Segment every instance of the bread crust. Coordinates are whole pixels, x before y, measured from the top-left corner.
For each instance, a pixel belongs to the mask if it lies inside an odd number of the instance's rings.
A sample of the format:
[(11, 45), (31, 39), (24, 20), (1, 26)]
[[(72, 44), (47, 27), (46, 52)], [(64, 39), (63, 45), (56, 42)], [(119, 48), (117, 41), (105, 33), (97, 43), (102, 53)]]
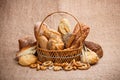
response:
[(25, 66), (29, 66), (31, 64), (35, 63), (37, 61), (37, 57), (32, 54), (28, 54), (30, 55), (24, 55), (20, 57), (18, 62), (19, 62), (20, 65)]
[(73, 34), (67, 33), (69, 34), (64, 35), (63, 37), (63, 41), (65, 45), (65, 48), (69, 48), (72, 44), (75, 38), (75, 35)]
[(40, 32), (38, 32), (41, 22), (37, 22), (34, 26), (34, 35), (37, 41), (37, 38), (38, 34), (43, 34), (43, 32), (48, 30), (49, 27), (48, 26), (46, 23), (43, 24), (40, 29)]
[(26, 36), (22, 38), (21, 37), (18, 41), (19, 45), (19, 50), (20, 50), (25, 47), (30, 46), (32, 46), (36, 44), (35, 40), (31, 37), (27, 36)]
[[(74, 29), (73, 31), (73, 35), (74, 33), (76, 37), (75, 38), (70, 48), (76, 48), (80, 47), (80, 46), (84, 41), (88, 35), (90, 31), (90, 28), (87, 26), (82, 24), (81, 23), (79, 27), (79, 24), (77, 24)], [(80, 29), (81, 27), (81, 31)]]
[(44, 36), (42, 35), (38, 37), (38, 43), (41, 48), (46, 49), (47, 49), (48, 39)]
[(23, 48), (16, 54), (16, 58), (19, 58), (21, 56), (31, 54), (35, 54), (36, 50), (36, 46), (37, 48), (36, 44), (32, 46), (27, 46)]
[(58, 26), (58, 32), (59, 32), (63, 35), (64, 35), (70, 32), (70, 28), (69, 30), (70, 26), (70, 24), (68, 20), (64, 18), (64, 19), (61, 20)]
[(90, 41), (85, 41), (85, 46), (89, 48), (91, 50), (95, 52), (98, 56), (100, 59), (103, 55), (103, 51), (102, 47), (98, 44)]

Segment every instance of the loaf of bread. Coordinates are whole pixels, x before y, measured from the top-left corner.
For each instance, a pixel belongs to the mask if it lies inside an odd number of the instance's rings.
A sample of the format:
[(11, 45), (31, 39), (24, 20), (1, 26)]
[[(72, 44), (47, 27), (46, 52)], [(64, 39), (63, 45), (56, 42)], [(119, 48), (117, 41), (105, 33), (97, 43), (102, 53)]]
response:
[(74, 34), (76, 35), (75, 39), (78, 39), (82, 34), (82, 33), (80, 29), (81, 29), (81, 25), (80, 25), (77, 23), (74, 28), (73, 33)]
[[(76, 48), (80, 47), (80, 44), (84, 42), (89, 33), (90, 29), (88, 26), (81, 24), (80, 27), (78, 23), (75, 27), (74, 31), (73, 29), (73, 34), (75, 34), (75, 38), (71, 46), (71, 48)], [(81, 29), (81, 30), (80, 31), (80, 29)]]
[(81, 56), (81, 61), (87, 63), (88, 62), (90, 64), (96, 64), (99, 60), (99, 58), (97, 54), (89, 49), (88, 47), (87, 50), (88, 51), (83, 52), (83, 54)]
[(48, 41), (47, 45), (47, 49), (52, 50), (60, 50), (64, 49), (64, 44), (62, 40), (62, 37), (60, 33), (54, 30), (50, 29), (48, 31), (44, 31), (43, 35), (45, 35), (47, 37)]
[(100, 59), (103, 55), (103, 52), (102, 47), (98, 44), (93, 42), (87, 41), (85, 41), (85, 46), (89, 48), (91, 50), (95, 52), (98, 56)]
[(41, 22), (37, 22), (34, 27), (34, 34), (36, 39), (37, 39), (37, 35), (41, 33), (42, 35), (44, 31), (47, 30), (48, 30), (48, 25), (45, 23), (41, 26), (40, 31), (39, 33), (38, 31), (41, 24)]
[(25, 37), (24, 37), (18, 40), (19, 46), (19, 50), (20, 50), (25, 47), (35, 45), (36, 43), (34, 39), (31, 37), (27, 36)]
[(61, 37), (61, 34), (58, 32), (52, 29), (48, 29), (50, 30), (45, 30), (43, 34), (44, 35), (49, 39), (52, 38)]
[(72, 34), (68, 33), (68, 34), (63, 35), (63, 39), (65, 46), (65, 48), (69, 48), (72, 44), (73, 40), (74, 42), (75, 36), (76, 35)]
[(42, 36), (38, 36), (38, 43), (41, 48), (46, 49), (47, 49), (48, 40), (45, 36), (41, 35)]
[(25, 66), (29, 66), (31, 64), (35, 63), (37, 61), (37, 57), (32, 54), (28, 54), (30, 55), (24, 55), (20, 57), (19, 56), (19, 61), (18, 61), (20, 65)]
[(64, 35), (70, 32), (70, 31), (69, 27), (70, 29), (70, 24), (68, 20), (64, 18), (64, 19), (61, 20), (58, 27), (58, 32), (59, 32), (63, 35)]
[(57, 37), (59, 38), (54, 39), (56, 38), (50, 38), (48, 42), (47, 49), (52, 50), (63, 50), (64, 48), (64, 44), (61, 40), (61, 38)]
[(36, 45), (36, 44), (32, 46), (27, 46), (23, 48), (16, 54), (16, 58), (20, 58), (18, 57), (29, 54), (35, 54), (37, 46)]

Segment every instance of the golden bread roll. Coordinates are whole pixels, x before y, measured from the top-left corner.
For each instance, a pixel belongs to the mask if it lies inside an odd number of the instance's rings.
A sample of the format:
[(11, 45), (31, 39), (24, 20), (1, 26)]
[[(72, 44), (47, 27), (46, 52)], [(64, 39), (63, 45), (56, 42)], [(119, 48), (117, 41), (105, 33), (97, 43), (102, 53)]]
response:
[(64, 48), (64, 44), (65, 43), (61, 42), (61, 39), (59, 42), (57, 37), (57, 39), (52, 38), (50, 39), (49, 39), (47, 47), (47, 49), (52, 50), (63, 50)]
[(60, 33), (54, 30), (50, 29), (48, 31), (44, 31), (43, 35), (45, 35), (47, 37), (48, 41), (47, 45), (47, 49), (52, 50), (60, 50), (64, 49), (64, 44), (62, 40), (62, 37)]
[(58, 32), (52, 29), (47, 30), (49, 31), (45, 30), (43, 34), (44, 35), (49, 39), (52, 38), (61, 37), (61, 34)]
[(37, 22), (34, 26), (34, 33), (36, 40), (37, 38), (37, 34), (38, 34), (42, 33), (41, 34), (46, 30), (48, 30), (48, 25), (45, 23), (41, 26), (40, 31), (39, 33), (38, 31), (41, 24), (41, 22)]
[(32, 54), (28, 54), (30, 55), (24, 55), (20, 57), (19, 58), (19, 64), (23, 66), (29, 66), (31, 64), (35, 63), (37, 61), (37, 57)]
[(87, 48), (87, 51), (83, 52), (84, 53), (81, 57), (81, 61), (87, 63), (88, 62), (90, 64), (96, 64), (99, 60), (99, 59), (98, 55), (94, 52)]
[(98, 44), (93, 42), (87, 41), (85, 41), (85, 46), (89, 48), (91, 50), (95, 52), (98, 56), (100, 59), (103, 55), (103, 52), (102, 47)]
[(47, 48), (47, 49), (52, 50), (56, 50), (56, 48), (55, 44), (57, 44), (57, 41), (53, 39), (51, 39), (48, 41)]
[(38, 37), (38, 43), (41, 48), (46, 49), (47, 49), (48, 39), (44, 36), (42, 35)]
[(70, 32), (70, 31), (69, 27), (70, 29), (70, 24), (68, 20), (64, 18), (64, 19), (61, 20), (58, 27), (58, 31), (63, 35), (64, 35)]

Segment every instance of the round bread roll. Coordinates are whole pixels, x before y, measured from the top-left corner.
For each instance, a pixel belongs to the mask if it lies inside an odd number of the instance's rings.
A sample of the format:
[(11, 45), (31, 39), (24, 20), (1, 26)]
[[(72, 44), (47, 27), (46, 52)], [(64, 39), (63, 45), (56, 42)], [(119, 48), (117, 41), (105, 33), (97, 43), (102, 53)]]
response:
[(85, 54), (81, 56), (81, 61), (87, 63), (88, 62), (90, 64), (96, 64), (99, 60), (99, 58), (96, 53), (87, 48), (89, 50), (85, 51)]
[(42, 35), (38, 37), (38, 43), (41, 48), (46, 49), (47, 49), (48, 39), (44, 36)]
[(52, 50), (63, 50), (64, 48), (64, 43), (60, 40), (58, 39), (60, 38), (53, 39), (55, 38), (51, 38), (48, 42), (47, 49)]
[(24, 55), (20, 57), (19, 58), (19, 64), (23, 66), (29, 66), (31, 64), (35, 63), (37, 61), (37, 57), (31, 54), (27, 55)]

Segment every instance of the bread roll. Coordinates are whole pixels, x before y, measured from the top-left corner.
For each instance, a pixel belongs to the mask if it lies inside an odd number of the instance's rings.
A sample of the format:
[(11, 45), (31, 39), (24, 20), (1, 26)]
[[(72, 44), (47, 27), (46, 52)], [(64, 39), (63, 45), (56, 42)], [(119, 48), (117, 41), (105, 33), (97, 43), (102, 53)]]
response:
[(45, 30), (43, 34), (44, 35), (49, 39), (52, 38), (61, 37), (61, 34), (58, 32), (52, 29), (47, 30), (49, 31)]
[(70, 32), (70, 28), (69, 30), (70, 26), (70, 24), (68, 20), (66, 19), (62, 19), (60, 22), (59, 26), (58, 27), (58, 31), (63, 35), (64, 35)]
[(37, 34), (41, 34), (39, 33), (43, 34), (44, 31), (47, 30), (48, 30), (48, 26), (45, 22), (42, 26), (41, 25), (40, 32), (38, 32), (39, 28), (41, 24), (41, 22), (37, 22), (34, 27), (34, 33), (36, 40), (37, 38)]
[(35, 63), (37, 61), (37, 57), (31, 54), (27, 55), (24, 55), (19, 58), (19, 64), (23, 66), (29, 66), (31, 64)]
[(56, 40), (52, 39), (51, 38), (48, 42), (47, 47), (47, 49), (52, 50), (56, 50), (56, 46), (54, 45), (58, 42)]
[(99, 58), (96, 53), (87, 48), (87, 51), (83, 52), (84, 53), (81, 57), (81, 61), (87, 63), (88, 62), (90, 64), (96, 64), (99, 60)]
[(51, 38), (48, 42), (47, 49), (52, 50), (63, 50), (64, 48), (64, 43), (62, 42), (60, 41), (62, 40), (58, 41), (57, 39)]
[(64, 48), (64, 44), (62, 40), (62, 37), (60, 33), (54, 30), (50, 29), (48, 31), (44, 31), (44, 32), (43, 36), (44, 34), (48, 39), (47, 49), (52, 50), (62, 50)]
[(46, 49), (47, 49), (48, 39), (44, 36), (42, 35), (38, 37), (38, 43), (41, 48)]

